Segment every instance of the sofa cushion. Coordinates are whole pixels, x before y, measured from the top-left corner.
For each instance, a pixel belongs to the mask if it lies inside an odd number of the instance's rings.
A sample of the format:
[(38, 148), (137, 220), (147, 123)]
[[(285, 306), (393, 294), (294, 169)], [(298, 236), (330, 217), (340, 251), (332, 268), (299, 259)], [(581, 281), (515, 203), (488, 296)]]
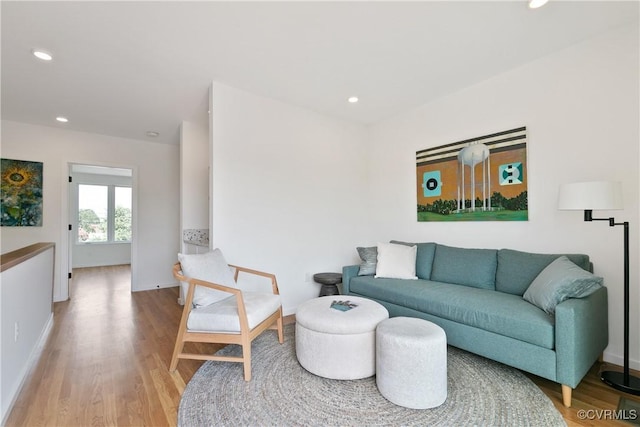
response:
[(350, 279), (350, 292), (380, 301), (387, 302), (488, 331), (550, 349), (554, 349), (555, 335), (553, 317), (518, 296), (489, 290), (432, 281), (420, 280), (376, 279), (369, 276), (361, 276)]
[(587, 296), (594, 292), (602, 286), (603, 278), (594, 275), (582, 269), (572, 262), (565, 256), (561, 256), (555, 260), (550, 264), (536, 277), (523, 296), (525, 300), (535, 305), (550, 314), (554, 314), (556, 305), (569, 298), (579, 298)]
[(469, 286), (478, 288), (494, 290), (497, 264), (497, 250), (489, 249), (470, 249), (453, 247), (437, 244), (435, 249), (435, 253), (431, 275), (431, 280), (441, 282)]
[(379, 243), (377, 247), (377, 264), (375, 278), (417, 279), (415, 272), (417, 248), (416, 246), (410, 246), (387, 243)]
[(406, 246), (417, 246), (416, 267), (416, 276), (420, 279), (424, 279), (428, 280), (431, 278), (433, 261), (436, 247), (436, 243), (431, 242), (421, 243), (411, 243), (393, 240), (389, 243), (408, 245)]
[(377, 257), (377, 247), (357, 247), (356, 249), (362, 261), (359, 267), (358, 275), (373, 275), (376, 273)]
[[(563, 254), (543, 254), (523, 252), (509, 249), (500, 249), (497, 255), (497, 265), (495, 289), (500, 292), (504, 292), (522, 296), (533, 281), (549, 264)], [(580, 254), (565, 254), (569, 259), (584, 270), (591, 271), (591, 265), (588, 255)]]

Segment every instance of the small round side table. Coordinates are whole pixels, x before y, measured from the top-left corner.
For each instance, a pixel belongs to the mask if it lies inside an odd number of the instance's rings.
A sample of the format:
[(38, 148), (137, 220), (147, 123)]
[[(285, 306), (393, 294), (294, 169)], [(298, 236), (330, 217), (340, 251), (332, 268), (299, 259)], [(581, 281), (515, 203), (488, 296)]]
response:
[(335, 273), (328, 272), (324, 273), (318, 273), (313, 275), (313, 280), (318, 283), (322, 285), (319, 296), (322, 297), (322, 296), (339, 295), (339, 290), (337, 284), (342, 282), (342, 275), (339, 273)]

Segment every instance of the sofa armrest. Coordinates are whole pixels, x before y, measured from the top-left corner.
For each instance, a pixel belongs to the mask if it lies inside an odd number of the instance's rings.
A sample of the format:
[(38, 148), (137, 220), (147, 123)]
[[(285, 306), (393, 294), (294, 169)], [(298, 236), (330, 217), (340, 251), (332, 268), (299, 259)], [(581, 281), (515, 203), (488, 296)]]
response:
[(556, 307), (555, 319), (556, 323), (556, 348), (557, 364), (556, 369), (557, 382), (575, 388), (607, 346), (608, 342), (608, 312), (607, 289), (603, 287), (586, 298), (569, 299), (563, 302)]
[(346, 295), (350, 293), (349, 289), (350, 287), (350, 278), (358, 276), (359, 269), (359, 265), (353, 265), (349, 266), (344, 266), (342, 276), (342, 293)]

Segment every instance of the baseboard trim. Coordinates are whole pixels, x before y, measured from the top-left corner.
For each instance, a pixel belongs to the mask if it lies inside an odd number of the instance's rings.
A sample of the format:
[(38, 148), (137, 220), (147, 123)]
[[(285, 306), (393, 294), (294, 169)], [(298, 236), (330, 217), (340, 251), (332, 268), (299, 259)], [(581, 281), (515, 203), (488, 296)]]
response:
[[(623, 367), (624, 363), (624, 359), (622, 356), (614, 354), (610, 352), (605, 351), (603, 355), (603, 359), (605, 363), (607, 363), (618, 366)], [(640, 361), (629, 358), (629, 368), (640, 372)]]

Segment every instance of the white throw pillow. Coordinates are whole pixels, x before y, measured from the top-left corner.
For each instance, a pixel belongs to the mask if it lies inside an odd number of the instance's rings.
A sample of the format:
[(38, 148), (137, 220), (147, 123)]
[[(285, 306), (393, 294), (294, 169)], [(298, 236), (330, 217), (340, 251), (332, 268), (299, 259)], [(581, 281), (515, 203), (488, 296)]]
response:
[(386, 243), (378, 243), (377, 248), (377, 262), (375, 278), (417, 279), (416, 272), (416, 262), (417, 246), (410, 246), (398, 244)]
[[(194, 278), (230, 287), (237, 288), (232, 272), (219, 248), (203, 254), (178, 254), (178, 258), (180, 262), (183, 275), (190, 278)], [(196, 286), (193, 301), (193, 307), (206, 306), (222, 300), (231, 296), (233, 294), (217, 290), (200, 286)], [(184, 295), (185, 299), (188, 288), (188, 283), (183, 282)]]

